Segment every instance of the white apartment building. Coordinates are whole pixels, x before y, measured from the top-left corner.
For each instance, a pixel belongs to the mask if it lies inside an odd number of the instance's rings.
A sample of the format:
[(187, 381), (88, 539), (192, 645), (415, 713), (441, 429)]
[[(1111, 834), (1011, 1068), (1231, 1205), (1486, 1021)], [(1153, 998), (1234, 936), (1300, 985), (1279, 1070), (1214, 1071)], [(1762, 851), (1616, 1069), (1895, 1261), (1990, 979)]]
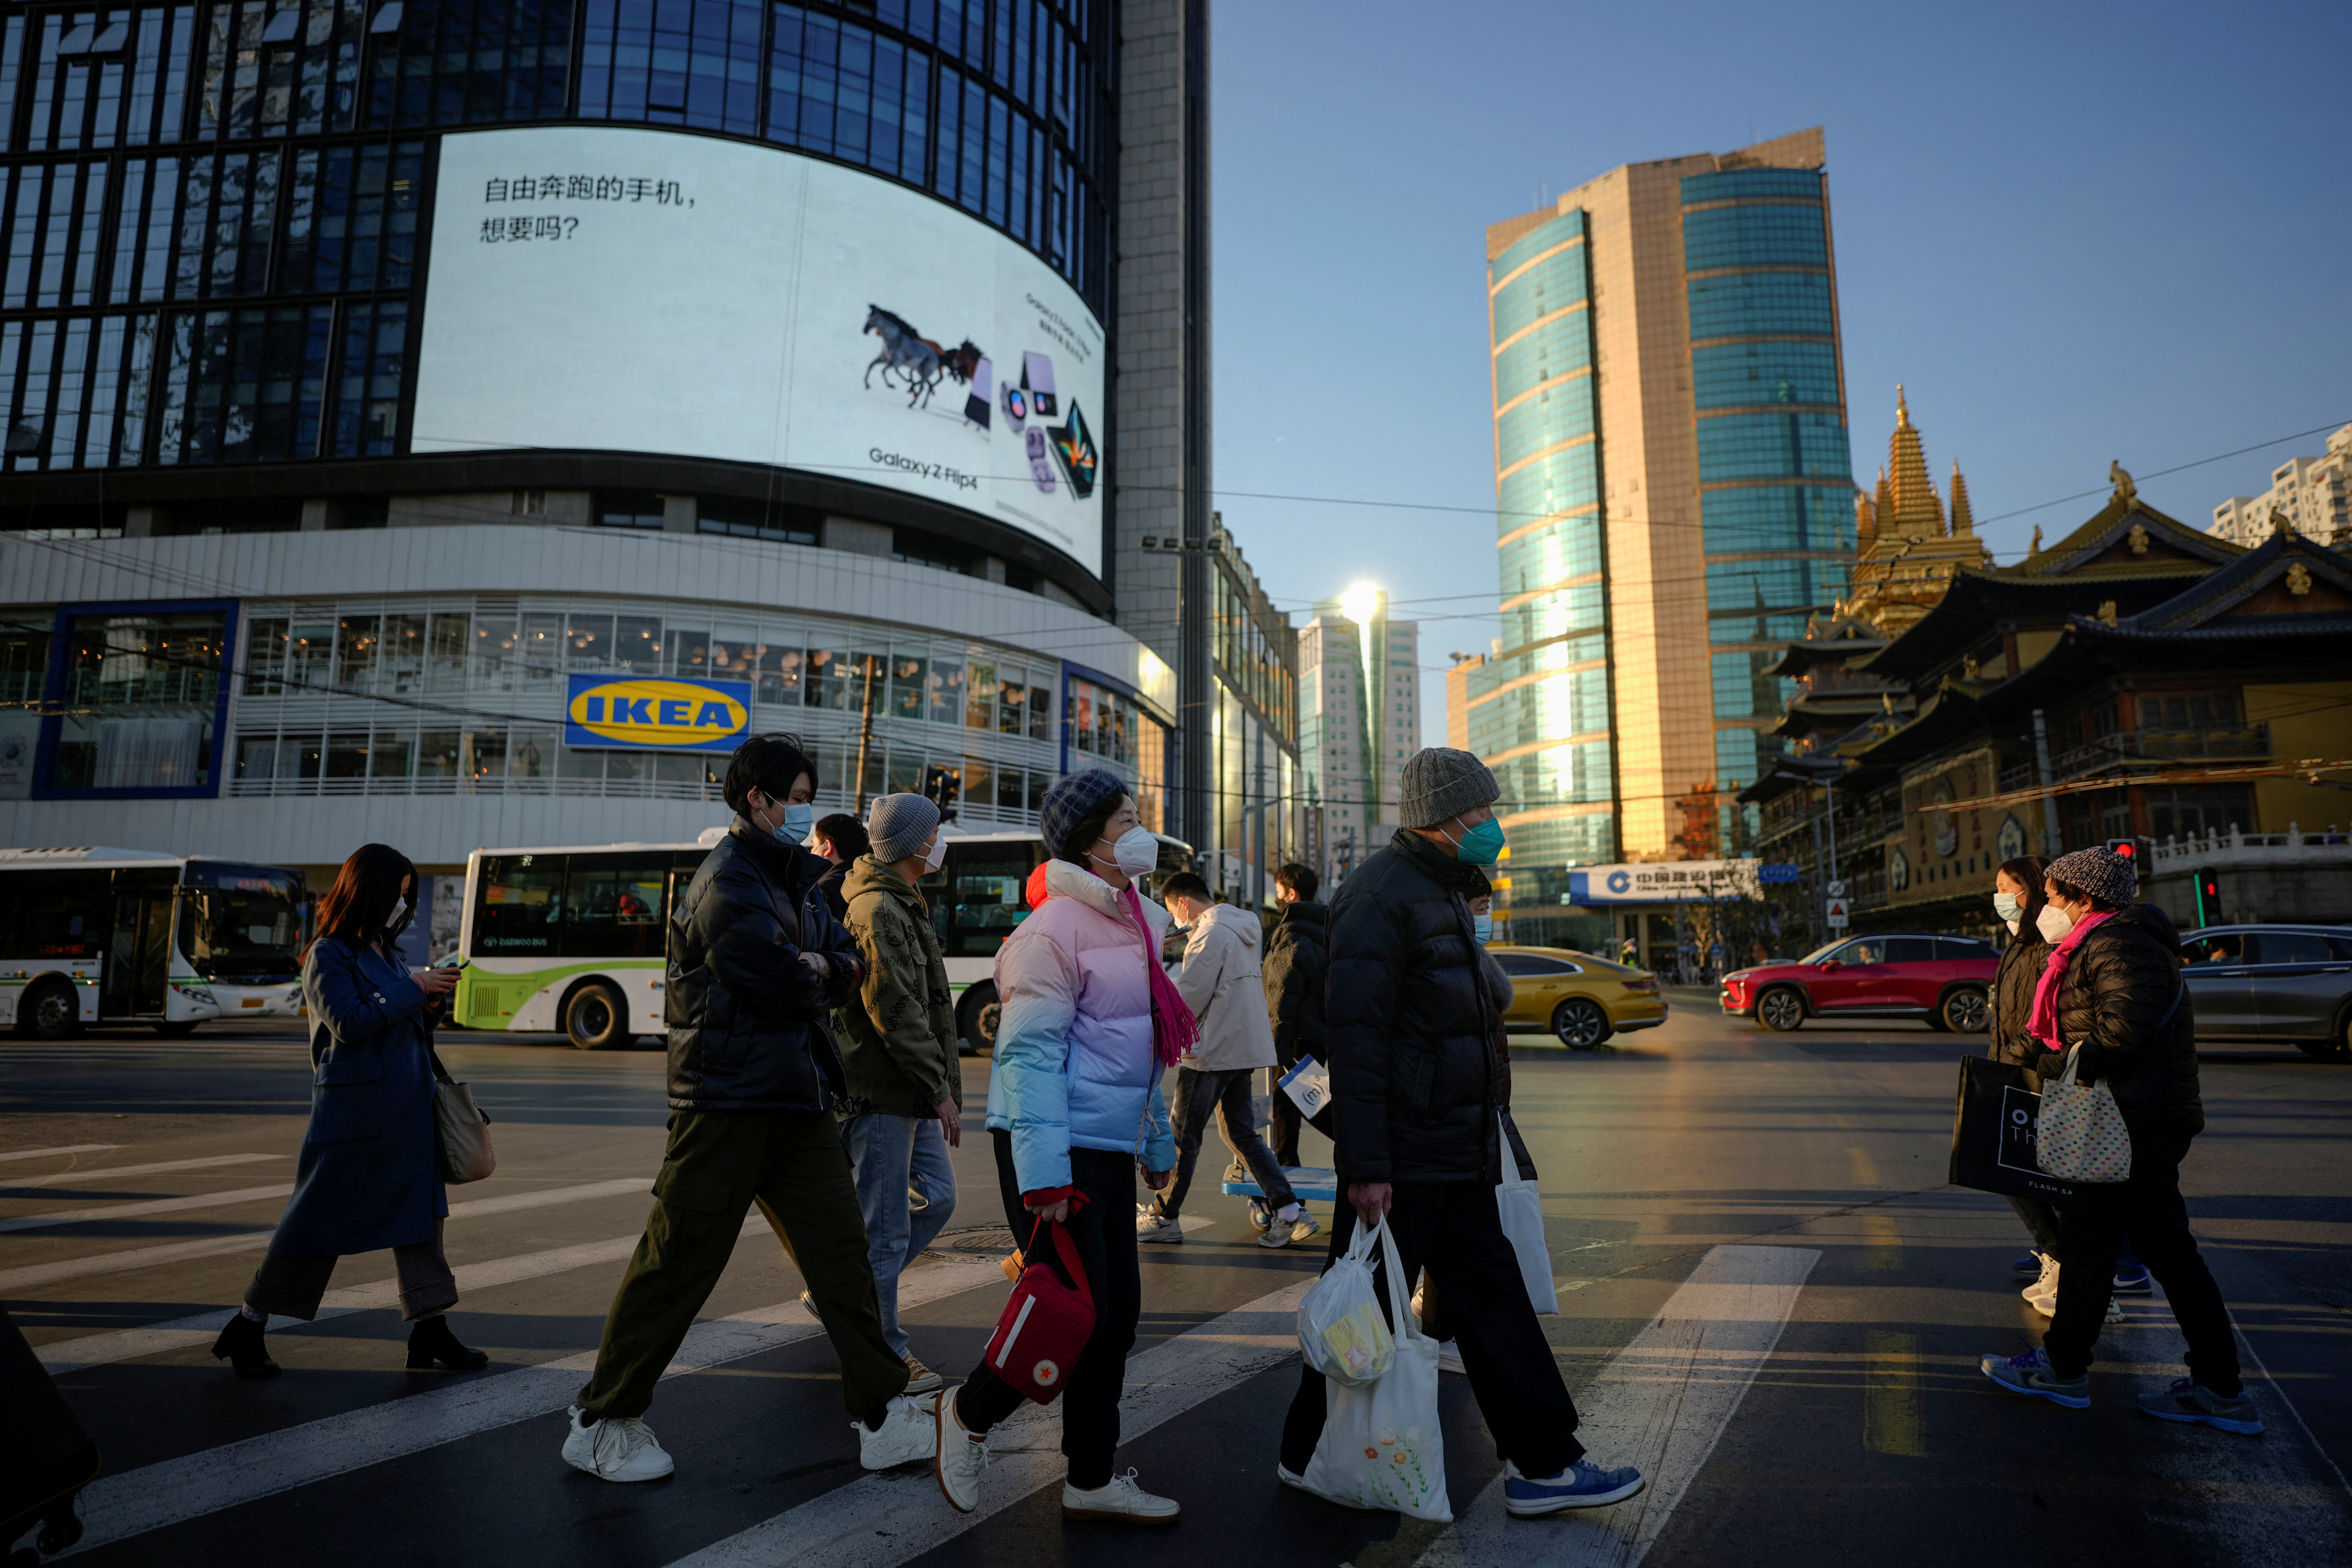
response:
[(2273, 512), (2284, 516), (2299, 534), (2331, 546), (2352, 545), (2352, 510), (2347, 510), (2347, 500), (2352, 498), (2352, 423), (2329, 435), (2324, 456), (2291, 458), (2273, 470), (2273, 486), (2260, 497), (2233, 497), (2214, 509), (2211, 534), (2249, 548), (2260, 545), (2273, 531)]
[(1299, 634), (1299, 758), (1310, 824), (1307, 852), (1329, 883), (1386, 842), (1397, 824), (1402, 765), (1421, 745), (1417, 623), (1388, 619), (1386, 594), (1375, 591), (1352, 591), (1342, 600), (1326, 601)]

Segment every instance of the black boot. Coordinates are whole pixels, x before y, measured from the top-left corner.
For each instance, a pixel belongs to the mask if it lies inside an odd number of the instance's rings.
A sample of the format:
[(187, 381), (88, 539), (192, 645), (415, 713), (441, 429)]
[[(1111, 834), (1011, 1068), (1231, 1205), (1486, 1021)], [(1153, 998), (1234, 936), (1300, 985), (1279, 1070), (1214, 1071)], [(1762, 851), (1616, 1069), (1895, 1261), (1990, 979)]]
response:
[(216, 1358), (229, 1360), (237, 1376), (253, 1381), (278, 1376), (281, 1369), (269, 1356), (265, 1343), (265, 1322), (254, 1321), (239, 1312), (229, 1320), (212, 1349)]
[(488, 1364), (487, 1353), (464, 1346), (451, 1332), (443, 1314), (419, 1320), (414, 1324), (408, 1344), (406, 1366), (410, 1370), (429, 1369), (436, 1364), (448, 1370), (467, 1370), (480, 1367)]

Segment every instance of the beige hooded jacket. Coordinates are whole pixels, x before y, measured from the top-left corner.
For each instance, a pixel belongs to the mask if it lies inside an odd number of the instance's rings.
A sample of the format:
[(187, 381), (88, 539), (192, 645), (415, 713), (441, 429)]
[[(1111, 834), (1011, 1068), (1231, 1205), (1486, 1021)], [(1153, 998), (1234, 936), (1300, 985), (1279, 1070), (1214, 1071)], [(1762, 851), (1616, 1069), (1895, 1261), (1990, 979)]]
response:
[(1261, 969), (1262, 924), (1256, 914), (1233, 904), (1213, 904), (1189, 927), (1185, 956), (1175, 984), (1200, 1022), (1200, 1041), (1180, 1065), (1201, 1071), (1229, 1071), (1270, 1067), (1276, 1061)]

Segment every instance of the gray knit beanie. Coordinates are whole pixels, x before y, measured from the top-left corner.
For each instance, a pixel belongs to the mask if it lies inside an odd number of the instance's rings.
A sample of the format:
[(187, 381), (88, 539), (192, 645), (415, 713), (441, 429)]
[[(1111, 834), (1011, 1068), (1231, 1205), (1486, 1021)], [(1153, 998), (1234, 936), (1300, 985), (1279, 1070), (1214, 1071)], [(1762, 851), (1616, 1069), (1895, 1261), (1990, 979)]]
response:
[(2105, 848), (2089, 848), (2064, 854), (2048, 863), (2044, 876), (2081, 890), (2095, 902), (2128, 906), (2137, 901), (2137, 871), (2132, 862)]
[(1499, 799), (1499, 789), (1492, 772), (1470, 752), (1443, 747), (1427, 747), (1405, 761), (1402, 773), (1401, 823), (1406, 828), (1429, 828)]
[(887, 864), (920, 853), (941, 820), (939, 807), (924, 795), (901, 793), (880, 796), (871, 806), (866, 825), (876, 858)]

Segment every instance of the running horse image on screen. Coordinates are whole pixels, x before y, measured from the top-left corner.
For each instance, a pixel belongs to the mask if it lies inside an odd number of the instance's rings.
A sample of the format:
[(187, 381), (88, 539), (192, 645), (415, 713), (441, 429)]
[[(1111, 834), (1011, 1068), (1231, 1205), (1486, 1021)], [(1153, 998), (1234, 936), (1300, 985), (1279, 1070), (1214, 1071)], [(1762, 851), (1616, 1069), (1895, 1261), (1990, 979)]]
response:
[(869, 388), (876, 368), (882, 370), (886, 387), (895, 388), (902, 379), (909, 392), (909, 408), (927, 405), (931, 393), (946, 376), (967, 384), (984, 358), (982, 351), (967, 339), (952, 350), (927, 339), (906, 319), (871, 303), (862, 332), (879, 336), (883, 347), (866, 368), (864, 384)]

